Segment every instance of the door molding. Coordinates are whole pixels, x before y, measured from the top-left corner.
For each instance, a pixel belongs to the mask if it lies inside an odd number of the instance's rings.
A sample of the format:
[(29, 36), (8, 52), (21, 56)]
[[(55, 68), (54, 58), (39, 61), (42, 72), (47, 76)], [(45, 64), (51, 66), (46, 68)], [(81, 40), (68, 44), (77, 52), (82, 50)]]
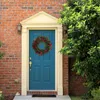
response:
[(21, 85), (21, 94), (23, 95), (27, 95), (27, 91), (29, 90), (29, 30), (55, 30), (55, 90), (53, 91), (57, 91), (58, 95), (63, 95), (63, 58), (61, 53), (59, 52), (62, 47), (62, 38), (63, 40), (62, 31), (62, 25), (60, 24), (58, 24), (58, 19), (42, 11), (43, 12), (40, 12), (34, 15), (29, 18), (25, 19), (24, 21), (20, 22), (22, 26), (22, 67), (21, 72), (22, 70), (21, 80), (22, 78)]

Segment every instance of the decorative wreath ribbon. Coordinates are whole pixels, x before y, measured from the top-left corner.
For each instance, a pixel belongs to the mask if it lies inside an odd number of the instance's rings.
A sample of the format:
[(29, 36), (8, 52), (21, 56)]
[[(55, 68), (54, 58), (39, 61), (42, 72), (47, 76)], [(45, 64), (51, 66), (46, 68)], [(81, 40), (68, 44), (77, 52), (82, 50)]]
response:
[[(42, 55), (50, 51), (52, 46), (51, 42), (50, 41), (47, 37), (42, 36), (38, 36), (33, 42), (32, 46), (35, 51), (37, 54)], [(45, 45), (44, 49), (40, 49), (39, 46), (40, 43), (42, 43), (42, 41)]]

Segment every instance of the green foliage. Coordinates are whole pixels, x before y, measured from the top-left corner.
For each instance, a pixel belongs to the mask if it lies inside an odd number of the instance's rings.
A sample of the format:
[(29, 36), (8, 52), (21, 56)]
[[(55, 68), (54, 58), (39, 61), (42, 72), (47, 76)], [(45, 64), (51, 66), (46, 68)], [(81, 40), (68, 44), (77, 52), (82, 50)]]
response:
[(81, 100), (81, 97), (77, 97), (71, 96), (71, 100)]
[(67, 32), (68, 37), (64, 40), (64, 46), (61, 50), (61, 52), (70, 56), (70, 55), (75, 57), (76, 59), (73, 69), (74, 71), (75, 69), (76, 73), (86, 78), (86, 85), (89, 89), (90, 92), (93, 88), (98, 88), (100, 85), (100, 49), (100, 7), (98, 3), (96, 3), (100, 1), (98, 0), (70, 0), (68, 3), (64, 4), (64, 8), (62, 12), (61, 13), (61, 17), (59, 20), (62, 24), (66, 25), (66, 26), (68, 30), (68, 34)]
[(98, 89), (93, 89), (91, 92), (92, 97), (93, 95), (93, 100), (100, 100), (100, 88)]
[(4, 100), (4, 97), (1, 93), (0, 96), (0, 100)]
[[(4, 54), (5, 53), (0, 52), (0, 59), (2, 59), (2, 58)], [(0, 41), (0, 46), (1, 48), (2, 44)]]

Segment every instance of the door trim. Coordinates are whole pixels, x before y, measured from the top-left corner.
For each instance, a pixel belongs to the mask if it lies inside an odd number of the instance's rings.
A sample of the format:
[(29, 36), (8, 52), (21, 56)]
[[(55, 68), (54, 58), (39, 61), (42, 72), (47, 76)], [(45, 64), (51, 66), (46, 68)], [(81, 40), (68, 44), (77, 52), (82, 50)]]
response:
[[(53, 24), (49, 23), (39, 23), (41, 24), (35, 23), (33, 24), (29, 23), (29, 18), (28, 19), (28, 23), (25, 22), (27, 22), (26, 20), (21, 22), (22, 26), (22, 76), (21, 80), (22, 78), (21, 87), (21, 94), (23, 95), (27, 95), (27, 91), (29, 90), (29, 30), (55, 30), (55, 90), (53, 91), (57, 91), (58, 95), (63, 95), (63, 63), (62, 65), (63, 59), (62, 54), (59, 52), (62, 47), (62, 25), (60, 24), (58, 24), (58, 20), (56, 17), (54, 21), (57, 20), (56, 23), (51, 23)], [(48, 16), (48, 14), (44, 12), (41, 12), (41, 14), (44, 14)], [(54, 18), (53, 16), (49, 15), (49, 17)], [(32, 17), (30, 18), (31, 20), (32, 18)]]

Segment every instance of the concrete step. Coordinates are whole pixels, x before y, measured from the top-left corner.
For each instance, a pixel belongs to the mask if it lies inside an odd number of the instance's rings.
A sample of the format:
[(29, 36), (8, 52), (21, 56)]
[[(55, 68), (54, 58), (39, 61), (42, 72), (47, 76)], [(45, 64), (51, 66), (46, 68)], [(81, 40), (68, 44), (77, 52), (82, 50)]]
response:
[(14, 96), (16, 97), (12, 100), (71, 100), (69, 96), (63, 96), (51, 97), (38, 97), (26, 96)]

